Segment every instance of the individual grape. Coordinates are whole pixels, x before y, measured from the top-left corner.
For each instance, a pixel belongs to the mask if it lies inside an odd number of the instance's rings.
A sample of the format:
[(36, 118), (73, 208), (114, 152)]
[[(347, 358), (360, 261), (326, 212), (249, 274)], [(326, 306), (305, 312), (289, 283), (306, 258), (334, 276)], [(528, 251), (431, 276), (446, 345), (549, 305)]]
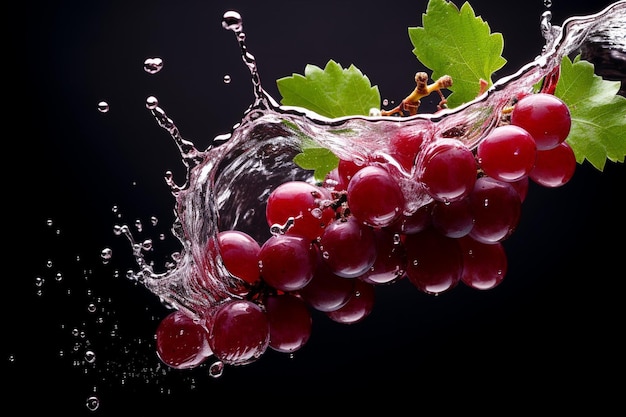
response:
[(310, 306), (318, 311), (326, 312), (338, 309), (344, 305), (353, 293), (354, 285), (354, 280), (341, 277), (332, 272), (326, 262), (322, 259), (322, 255), (319, 253), (318, 260), (312, 280), (297, 292), (300, 297)]
[(568, 106), (559, 98), (551, 94), (544, 93), (528, 94), (521, 98), (515, 105), (511, 113), (511, 124), (524, 128), (534, 139), (538, 150), (547, 150), (555, 147), (566, 139), (569, 134), (571, 127), (571, 117)]
[(452, 138), (445, 138), (432, 143), (424, 150), (418, 166), (417, 176), (419, 181), (423, 184), (425, 191), (435, 200), (447, 202), (459, 200), (467, 196), (472, 189), (477, 175), (477, 167), (475, 157), (472, 151), (460, 141)]
[(467, 286), (481, 290), (486, 290), (491, 289), (499, 285), (506, 275), (508, 262), (504, 247), (501, 243), (488, 244), (477, 241), (467, 236), (459, 239), (459, 243), (461, 247), (463, 256), (463, 270), (461, 280)]
[(534, 165), (536, 157), (537, 148), (533, 137), (524, 129), (518, 126), (512, 125), (503, 125), (495, 128), (480, 142), (476, 150), (479, 166), (486, 175), (501, 181), (513, 182), (527, 176)]
[(262, 278), (267, 284), (276, 289), (283, 291), (293, 291), (304, 287), (313, 277), (316, 264), (316, 250), (312, 243), (307, 239), (300, 236), (284, 234), (272, 236), (262, 244), (259, 254), (259, 267)]
[(411, 214), (403, 214), (395, 221), (385, 229), (395, 233), (404, 234), (414, 234), (426, 229), (432, 224), (431, 217), (431, 212), (434, 202), (423, 205)]
[(371, 284), (388, 284), (396, 281), (404, 276), (406, 267), (406, 255), (405, 250), (399, 235), (383, 229), (375, 229), (374, 233), (376, 240), (376, 247), (377, 255), (373, 266), (358, 278)]
[(574, 152), (570, 145), (564, 141), (553, 148), (537, 152), (537, 158), (534, 166), (529, 175), (534, 182), (545, 187), (555, 188), (564, 185), (573, 177), (577, 164)]
[(457, 201), (446, 203), (440, 201), (436, 201), (433, 206), (431, 215), (433, 227), (438, 230), (441, 234), (451, 238), (459, 238), (468, 234), (471, 230), (473, 226), (474, 220), (469, 197)]
[(260, 245), (256, 240), (246, 233), (235, 230), (226, 230), (218, 233), (217, 237), (222, 259), (225, 266), (231, 274), (239, 278), (252, 285), (257, 284), (260, 280), (260, 276), (258, 262), (258, 258), (260, 250)]
[(518, 192), (511, 183), (498, 180), (488, 176), (484, 176), (477, 179), (474, 189), (469, 197), (474, 218), (474, 224), (469, 234), (474, 239), (484, 243), (494, 243), (502, 241), (511, 235), (518, 224), (521, 212), (521, 200)]
[(302, 181), (288, 181), (280, 185), (273, 190), (267, 200), (266, 211), (266, 219), (269, 226), (279, 225), (283, 226), (287, 225), (289, 219), (293, 219), (293, 224), (286, 233), (300, 235), (312, 240), (318, 239), (326, 226), (333, 218), (333, 211), (324, 210), (323, 202), (327, 194), (321, 187)]
[(380, 166), (370, 165), (359, 170), (354, 174), (347, 187), (347, 201), (352, 215), (362, 222), (374, 227), (384, 227), (390, 225), (401, 215), (405, 203), (404, 196), (397, 182), (388, 171)]
[(276, 295), (270, 295), (265, 299), (265, 303), (266, 312), (269, 323), (269, 347), (276, 351), (286, 353), (292, 353), (302, 348), (308, 341), (310, 337), (312, 328), (312, 318), (308, 307), (304, 301), (298, 297), (290, 293), (283, 293)]
[(422, 130), (409, 132), (402, 131), (392, 135), (389, 141), (389, 153), (400, 165), (405, 171), (409, 173), (411, 172), (416, 161), (417, 156), (421, 149), (424, 141), (424, 131)]
[(461, 252), (457, 239), (446, 237), (433, 228), (429, 228), (419, 233), (406, 236), (404, 243), (407, 256), (407, 265), (406, 276), (415, 287), (424, 293), (436, 295), (454, 288), (460, 280), (463, 266)]
[(366, 272), (374, 264), (376, 257), (376, 248), (375, 237), (372, 228), (360, 222), (353, 215), (348, 217), (331, 223), (326, 229), (320, 239), (320, 248), (323, 259), (334, 274), (344, 278), (354, 278)]
[(213, 354), (220, 360), (228, 365), (245, 365), (253, 362), (260, 358), (267, 349), (270, 337), (269, 321), (265, 312), (258, 304), (248, 300), (230, 300), (219, 306), (211, 320), (208, 342)]
[(346, 304), (340, 308), (326, 313), (327, 316), (333, 321), (344, 324), (354, 324), (362, 321), (371, 314), (374, 306), (375, 298), (375, 286), (360, 280), (355, 280), (355, 287), (352, 295)]
[(339, 177), (341, 185), (342, 185), (344, 190), (348, 188), (347, 187), (354, 174), (367, 165), (363, 164), (358, 164), (352, 160), (340, 159), (338, 163), (337, 169), (337, 173)]
[(189, 369), (197, 367), (205, 361), (212, 353), (208, 340), (208, 332), (204, 327), (189, 316), (179, 310), (175, 310), (163, 318), (157, 327), (155, 335), (156, 341), (156, 351), (159, 358), (163, 363), (172, 368), (179, 369)]

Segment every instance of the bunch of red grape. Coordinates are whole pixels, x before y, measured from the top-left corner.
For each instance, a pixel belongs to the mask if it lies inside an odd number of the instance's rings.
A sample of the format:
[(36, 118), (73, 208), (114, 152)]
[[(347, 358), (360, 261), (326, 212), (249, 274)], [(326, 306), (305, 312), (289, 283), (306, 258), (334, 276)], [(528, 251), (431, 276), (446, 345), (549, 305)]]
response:
[(200, 322), (179, 311), (172, 312), (162, 320), (156, 331), (157, 354), (165, 364), (178, 369), (197, 367), (212, 355), (225, 364), (242, 365), (256, 361), (268, 348), (291, 354), (306, 345), (311, 333), (312, 309), (321, 312), (334, 321), (347, 324), (360, 322), (372, 311), (376, 285), (389, 284), (406, 279), (422, 292), (437, 295), (461, 283), (483, 291), (499, 285), (507, 271), (507, 259), (502, 242), (512, 234), (518, 223), (530, 180), (545, 187), (557, 187), (567, 183), (574, 173), (576, 162), (573, 150), (565, 140), (570, 131), (571, 119), (568, 107), (553, 94), (537, 93), (521, 97), (498, 125), (472, 150), (454, 137), (425, 142), (420, 134), (396, 135), (390, 142), (391, 154), (412, 176), (433, 200), (410, 215), (404, 213), (405, 198), (402, 190), (386, 162), (374, 161), (360, 164), (342, 159), (321, 185), (297, 180), (284, 183), (275, 188), (266, 201), (266, 219), (273, 235), (264, 242), (258, 242), (244, 232), (231, 229), (218, 233), (218, 247), (207, 247), (206, 256), (221, 256), (226, 269), (245, 283), (240, 295), (217, 306)]

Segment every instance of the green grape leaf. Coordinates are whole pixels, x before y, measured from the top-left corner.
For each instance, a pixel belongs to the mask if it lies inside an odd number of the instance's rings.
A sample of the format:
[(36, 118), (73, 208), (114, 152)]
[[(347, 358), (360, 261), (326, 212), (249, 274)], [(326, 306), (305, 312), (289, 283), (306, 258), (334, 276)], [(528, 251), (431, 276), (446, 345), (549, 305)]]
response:
[(368, 115), (371, 108), (380, 108), (380, 94), (377, 86), (372, 86), (368, 78), (354, 65), (344, 69), (335, 61), (329, 60), (324, 69), (309, 63), (305, 68), (304, 75), (294, 74), (290, 77), (281, 78), (277, 80), (277, 87), (282, 97), (281, 104), (291, 106), (299, 106), (315, 112), (323, 116), (331, 118), (356, 115)]
[(305, 141), (302, 147), (302, 152), (296, 155), (293, 160), (301, 168), (314, 171), (314, 177), (316, 181), (322, 181), (326, 175), (338, 165), (339, 158), (336, 156), (328, 149), (320, 147), (310, 142)]
[[(371, 108), (380, 108), (380, 94), (377, 86), (372, 86), (368, 78), (354, 65), (344, 69), (341, 65), (330, 59), (324, 69), (309, 63), (305, 68), (304, 75), (294, 74), (290, 77), (281, 78), (277, 80), (277, 87), (282, 97), (281, 105), (297, 106), (305, 108), (326, 117), (333, 118), (345, 116), (368, 115)], [(311, 140), (303, 140), (301, 147), (302, 152), (294, 156), (294, 162), (302, 168), (314, 171), (314, 178), (318, 181), (323, 180), (325, 175), (337, 166), (339, 160), (330, 150), (320, 147)]]
[(426, 13), (422, 14), (423, 27), (408, 27), (410, 39), (414, 47), (413, 52), (419, 61), (432, 71), (431, 78), (435, 80), (444, 75), (449, 75), (454, 83), (447, 89), (452, 92), (447, 98), (448, 107), (454, 108), (477, 97), (480, 92), (480, 79), (486, 81), (488, 86), (492, 86), (492, 74), (507, 62), (501, 55), (504, 47), (504, 41), (501, 33), (491, 33), (489, 25), (480, 17), (475, 15), (474, 11), (467, 1), (459, 8), (451, 2), (444, 0), (429, 0)]
[(566, 140), (573, 149), (578, 163), (583, 163), (585, 159), (600, 171), (603, 171), (607, 159), (616, 162), (624, 162), (626, 154), (626, 98), (617, 94), (620, 88), (620, 82), (606, 80), (595, 74), (593, 64), (577, 57), (573, 61), (566, 56), (562, 59), (560, 76), (554, 94), (561, 99), (568, 105), (572, 119), (572, 124), (570, 132)]

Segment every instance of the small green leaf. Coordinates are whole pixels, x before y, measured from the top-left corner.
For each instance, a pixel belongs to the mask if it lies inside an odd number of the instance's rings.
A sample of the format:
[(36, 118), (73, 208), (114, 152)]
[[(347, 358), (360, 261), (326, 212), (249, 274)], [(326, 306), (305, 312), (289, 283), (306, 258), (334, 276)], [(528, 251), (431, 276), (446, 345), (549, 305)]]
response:
[(371, 108), (380, 108), (380, 94), (377, 86), (372, 86), (369, 79), (357, 68), (353, 65), (345, 69), (335, 61), (329, 60), (324, 69), (309, 63), (305, 68), (304, 75), (294, 74), (290, 77), (281, 78), (277, 80), (277, 87), (282, 97), (281, 104), (292, 106), (300, 106), (324, 116), (331, 118), (356, 115), (368, 115)]
[(506, 61), (502, 56), (504, 44), (502, 33), (491, 33), (489, 25), (475, 14), (469, 3), (465, 1), (460, 10), (451, 2), (444, 0), (429, 0), (426, 13), (422, 15), (424, 27), (408, 27), (409, 37), (414, 47), (413, 52), (421, 63), (432, 71), (431, 79), (435, 80), (444, 75), (450, 75), (454, 84), (448, 89), (452, 92), (447, 98), (448, 106), (452, 108), (476, 98), (480, 91), (481, 78), (491, 86), (493, 73), (505, 65)]
[(329, 149), (318, 147), (304, 147), (301, 152), (294, 157), (294, 162), (303, 169), (313, 170), (315, 180), (321, 182), (330, 171), (337, 167), (339, 160), (339, 158), (332, 153)]
[(554, 94), (560, 98), (568, 105), (572, 119), (572, 126), (567, 141), (573, 149), (578, 163), (582, 163), (586, 159), (598, 170), (603, 171), (607, 159), (616, 162), (624, 162), (626, 154), (626, 98), (617, 94), (620, 88), (620, 82), (605, 80), (594, 73), (594, 66), (590, 62), (577, 59), (573, 62), (566, 56), (562, 59), (560, 77)]

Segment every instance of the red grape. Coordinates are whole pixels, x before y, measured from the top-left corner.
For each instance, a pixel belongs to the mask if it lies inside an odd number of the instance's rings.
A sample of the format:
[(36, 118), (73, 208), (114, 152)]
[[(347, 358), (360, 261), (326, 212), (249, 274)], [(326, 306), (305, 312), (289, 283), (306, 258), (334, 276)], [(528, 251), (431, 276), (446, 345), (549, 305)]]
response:
[(320, 187), (303, 181), (290, 181), (280, 185), (274, 189), (268, 198), (266, 208), (266, 220), (270, 227), (277, 225), (284, 226), (293, 218), (293, 225), (286, 231), (290, 234), (297, 234), (312, 240), (318, 239), (326, 226), (333, 219), (333, 211), (324, 210), (323, 202), (329, 194)]
[(545, 187), (559, 187), (567, 183), (572, 177), (575, 171), (577, 164), (574, 152), (570, 145), (566, 142), (562, 142), (553, 148), (537, 152), (537, 159), (534, 167), (529, 174), (530, 178), (536, 183)]
[(229, 365), (243, 365), (251, 363), (261, 357), (269, 345), (270, 333), (269, 322), (265, 311), (258, 305), (251, 301), (245, 300), (229, 300), (220, 306), (211, 320), (209, 336), (209, 345), (214, 355), (220, 360)]
[(224, 265), (231, 274), (241, 279), (250, 284), (256, 284), (260, 279), (258, 260), (260, 249), (259, 243), (246, 233), (234, 230), (226, 230), (218, 233), (218, 241), (221, 254)]
[(477, 241), (468, 236), (459, 239), (463, 255), (463, 270), (461, 278), (462, 282), (468, 286), (478, 289), (483, 290), (491, 289), (500, 284), (506, 274), (508, 262), (504, 248), (501, 243), (488, 244)]
[(352, 160), (340, 159), (338, 163), (337, 169), (337, 173), (339, 177), (340, 182), (343, 186), (343, 189), (347, 189), (347, 186), (351, 179), (353, 175), (366, 165), (362, 164), (358, 164)]
[(429, 228), (417, 234), (407, 235), (404, 244), (407, 256), (407, 266), (406, 275), (410, 282), (422, 292), (436, 295), (455, 287), (460, 280), (462, 271), (462, 258), (460, 249), (457, 239), (446, 237), (433, 228)]
[(276, 289), (284, 291), (291, 291), (299, 289), (305, 286), (312, 278), (314, 273), (316, 262), (316, 249), (310, 241), (300, 236), (284, 234), (272, 236), (262, 245), (259, 254), (259, 267), (262, 278), (267, 284)]
[(373, 309), (375, 298), (375, 286), (360, 280), (356, 280), (353, 294), (345, 305), (338, 309), (325, 313), (333, 321), (344, 324), (352, 324), (360, 322), (366, 318), (370, 314)]
[(511, 124), (524, 128), (534, 139), (538, 150), (544, 150), (551, 149), (564, 141), (567, 137), (570, 131), (571, 125), (571, 117), (568, 106), (559, 98), (551, 94), (544, 93), (528, 94), (521, 98), (515, 105), (511, 113)]
[(447, 202), (459, 200), (467, 196), (472, 189), (477, 175), (477, 166), (473, 152), (457, 139), (445, 138), (431, 144), (425, 149), (420, 160), (417, 174), (427, 193), (436, 200)]
[(208, 332), (201, 324), (195, 321), (189, 316), (179, 310), (175, 310), (162, 319), (157, 328), (155, 334), (157, 355), (162, 362), (170, 367), (177, 369), (189, 369), (197, 367), (205, 361), (212, 353), (208, 340)]
[(320, 240), (320, 249), (322, 252), (322, 257), (333, 273), (345, 278), (353, 278), (363, 274), (374, 264), (376, 257), (376, 249), (375, 238), (372, 228), (360, 222), (353, 216), (348, 216), (347, 218), (333, 222), (326, 229)]
[(312, 280), (297, 292), (303, 300), (316, 310), (324, 312), (335, 310), (343, 306), (348, 300), (353, 293), (354, 285), (354, 280), (341, 277), (332, 272), (326, 262), (322, 258), (320, 253)]
[(446, 203), (435, 201), (432, 211), (432, 224), (439, 232), (448, 237), (457, 238), (467, 235), (472, 229), (474, 221), (471, 205), (468, 197), (457, 201)]
[(269, 323), (269, 347), (279, 352), (290, 353), (301, 349), (308, 341), (310, 337), (312, 328), (312, 318), (308, 307), (303, 300), (292, 294), (288, 293), (283, 293), (276, 295), (269, 295), (265, 300), (266, 313)]
[(500, 181), (488, 176), (484, 176), (477, 179), (474, 189), (469, 197), (474, 218), (474, 225), (468, 235), (483, 243), (496, 243), (509, 237), (513, 232), (519, 221), (521, 210), (521, 200), (518, 191), (508, 182)]
[(405, 203), (404, 196), (397, 182), (388, 171), (380, 166), (370, 165), (359, 170), (354, 174), (347, 187), (347, 201), (352, 215), (362, 222), (374, 227), (384, 227), (389, 225), (395, 221), (402, 213)]
[(518, 126), (510, 125), (503, 125), (493, 129), (479, 144), (477, 148), (478, 163), (485, 174), (501, 181), (513, 182), (527, 176), (534, 165), (537, 151), (535, 141), (531, 135), (524, 129)]
[(402, 243), (398, 234), (391, 233), (383, 229), (375, 229), (374, 232), (376, 239), (376, 245), (377, 255), (373, 266), (358, 278), (371, 284), (388, 284), (396, 281), (404, 276), (406, 267), (406, 254)]
[(424, 131), (422, 130), (412, 132), (403, 131), (392, 135), (389, 141), (390, 154), (401, 166), (406, 172), (410, 173), (415, 163), (417, 155), (421, 148), (424, 140)]

